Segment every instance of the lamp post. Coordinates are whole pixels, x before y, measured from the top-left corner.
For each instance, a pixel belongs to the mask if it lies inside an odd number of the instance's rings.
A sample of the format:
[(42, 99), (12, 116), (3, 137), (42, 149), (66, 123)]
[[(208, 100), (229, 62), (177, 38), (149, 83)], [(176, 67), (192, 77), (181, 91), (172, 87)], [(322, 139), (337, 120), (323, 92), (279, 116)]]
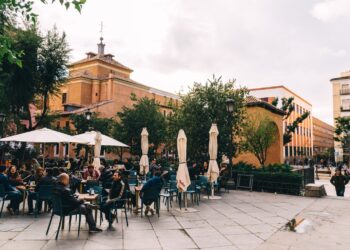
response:
[(228, 122), (230, 130), (229, 138), (229, 142), (227, 155), (229, 160), (229, 163), (230, 177), (232, 177), (232, 167), (233, 149), (233, 142), (232, 133), (232, 129), (233, 123), (232, 125), (233, 120), (232, 117), (234, 110), (234, 100), (229, 98), (229, 99), (226, 100), (226, 110), (228, 114)]
[(90, 121), (92, 117), (92, 113), (89, 108), (85, 113), (85, 117), (87, 121), (88, 129), (89, 132), (91, 129), (90, 125)]

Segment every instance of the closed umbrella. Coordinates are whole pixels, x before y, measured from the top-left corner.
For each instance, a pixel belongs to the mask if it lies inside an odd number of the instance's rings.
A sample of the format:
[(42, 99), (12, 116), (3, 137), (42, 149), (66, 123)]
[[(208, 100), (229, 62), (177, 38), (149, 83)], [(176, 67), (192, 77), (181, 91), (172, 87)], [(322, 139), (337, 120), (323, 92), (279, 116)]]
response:
[(94, 153), (94, 159), (93, 163), (95, 170), (99, 170), (101, 163), (100, 165), (100, 161), (101, 147), (102, 137), (100, 132), (96, 132), (95, 140)]
[(187, 190), (187, 188), (190, 184), (190, 179), (186, 161), (188, 160), (186, 159), (187, 153), (187, 139), (184, 130), (181, 129), (178, 134), (177, 141), (177, 146), (179, 161), (179, 165), (176, 178), (177, 182), (177, 186), (181, 193)]
[(149, 167), (148, 148), (149, 148), (148, 133), (147, 128), (143, 128), (141, 135), (141, 145), (142, 155), (140, 161), (140, 173), (143, 174), (147, 174), (149, 171)]
[[(177, 179), (177, 186), (180, 192), (185, 192), (190, 184), (191, 183), (188, 170), (186, 160), (187, 162), (187, 139), (184, 130), (181, 129), (178, 134), (177, 141), (177, 146), (179, 161), (179, 166), (177, 172), (176, 181)], [(185, 196), (185, 208), (187, 211), (187, 199)], [(181, 201), (179, 198), (179, 202), (181, 203)]]
[(209, 154), (210, 158), (208, 170), (208, 178), (210, 182), (216, 182), (219, 175), (219, 170), (217, 162), (218, 145), (217, 140), (217, 139), (219, 132), (216, 124), (212, 124), (211, 128), (209, 132)]

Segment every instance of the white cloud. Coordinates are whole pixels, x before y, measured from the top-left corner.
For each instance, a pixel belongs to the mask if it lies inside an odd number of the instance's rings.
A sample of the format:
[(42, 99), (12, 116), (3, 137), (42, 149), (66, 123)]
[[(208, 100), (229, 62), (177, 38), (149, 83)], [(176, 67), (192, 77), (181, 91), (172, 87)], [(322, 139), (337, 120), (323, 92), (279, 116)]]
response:
[(335, 21), (340, 18), (350, 15), (350, 1), (348, 0), (323, 0), (322, 2), (318, 3), (313, 7), (311, 12), (312, 16), (322, 21), (326, 22), (331, 21)]

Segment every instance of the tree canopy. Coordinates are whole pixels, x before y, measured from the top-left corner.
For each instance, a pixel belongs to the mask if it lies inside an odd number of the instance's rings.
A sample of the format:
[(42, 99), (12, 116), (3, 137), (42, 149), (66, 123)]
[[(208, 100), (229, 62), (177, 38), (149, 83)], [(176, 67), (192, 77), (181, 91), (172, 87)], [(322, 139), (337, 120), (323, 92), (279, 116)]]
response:
[(131, 152), (135, 154), (141, 154), (141, 133), (143, 128), (146, 127), (148, 131), (149, 135), (149, 144), (154, 145), (154, 149), (161, 145), (160, 144), (165, 142), (166, 134), (166, 118), (161, 114), (159, 106), (155, 100), (145, 97), (138, 99), (134, 96), (130, 98), (136, 102), (130, 108), (124, 106), (122, 111), (117, 113), (119, 120), (115, 127), (113, 134), (114, 137), (117, 138), (130, 146)]
[(266, 117), (258, 116), (253, 117), (249, 116), (244, 127), (242, 135), (242, 139), (241, 143), (243, 151), (247, 151), (253, 153), (258, 160), (261, 165), (264, 166), (267, 158), (268, 149), (276, 142), (277, 138), (278, 131), (277, 127), (270, 118)]
[[(207, 80), (206, 84), (195, 83), (188, 93), (181, 96), (180, 106), (176, 108), (173, 116), (169, 117), (168, 138), (168, 144), (175, 148), (178, 130), (183, 128), (187, 136), (187, 147), (189, 160), (201, 160), (208, 157), (209, 131), (212, 123), (216, 123), (219, 131), (218, 141), (219, 149), (219, 155), (228, 153), (231, 132), (234, 138), (240, 135), (242, 131), (241, 125), (245, 117), (244, 101), (248, 91), (244, 88), (235, 88), (235, 80), (223, 82), (221, 77), (214, 77)], [(229, 114), (226, 109), (226, 100), (230, 98), (234, 100), (234, 110), (232, 114)], [(229, 126), (229, 115), (231, 115), (233, 127)], [(236, 152), (237, 147), (235, 146), (232, 153)]]

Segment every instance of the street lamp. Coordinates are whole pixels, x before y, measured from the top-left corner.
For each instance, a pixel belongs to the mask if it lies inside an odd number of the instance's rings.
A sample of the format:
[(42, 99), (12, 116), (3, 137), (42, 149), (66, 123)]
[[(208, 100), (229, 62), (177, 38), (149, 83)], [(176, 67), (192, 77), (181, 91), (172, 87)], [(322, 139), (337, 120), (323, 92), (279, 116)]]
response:
[(90, 121), (92, 116), (92, 112), (88, 109), (85, 113), (85, 116), (88, 121)]
[(234, 110), (234, 100), (229, 98), (229, 99), (226, 100), (226, 108), (228, 115), (228, 124), (230, 129), (229, 140), (228, 150), (227, 154), (229, 161), (230, 177), (232, 177), (232, 167), (233, 149), (233, 145), (232, 130), (233, 124), (232, 125), (233, 120), (232, 117)]

